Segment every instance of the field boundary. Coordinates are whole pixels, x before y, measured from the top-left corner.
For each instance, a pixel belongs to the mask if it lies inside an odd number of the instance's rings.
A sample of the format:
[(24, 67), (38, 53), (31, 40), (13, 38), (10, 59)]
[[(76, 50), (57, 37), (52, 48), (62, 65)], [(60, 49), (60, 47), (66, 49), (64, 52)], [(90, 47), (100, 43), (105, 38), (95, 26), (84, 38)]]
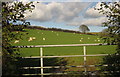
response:
[(64, 57), (83, 57), (87, 56), (85, 57), (90, 56), (106, 56), (110, 54), (97, 54), (95, 55), (68, 55), (56, 56), (37, 56), (25, 57), (21, 57), (24, 58), (51, 58)]
[(90, 46), (103, 45), (107, 45), (107, 43), (102, 44), (104, 43), (95, 43), (93, 44), (67, 44), (55, 45), (32, 45), (20, 46), (15, 46), (13, 47), (24, 48), (33, 48), (36, 47), (34, 48), (39, 47), (61, 47), (74, 46)]

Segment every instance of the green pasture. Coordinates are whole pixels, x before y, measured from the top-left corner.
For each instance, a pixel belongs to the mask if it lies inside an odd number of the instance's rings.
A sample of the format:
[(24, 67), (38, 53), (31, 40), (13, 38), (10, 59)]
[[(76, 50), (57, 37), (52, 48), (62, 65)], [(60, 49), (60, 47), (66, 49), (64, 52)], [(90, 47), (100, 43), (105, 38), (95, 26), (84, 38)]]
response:
[[(83, 55), (84, 54), (83, 51), (83, 47), (45, 47), (47, 48), (43, 48), (43, 55), (49, 56), (47, 55), (51, 56), (50, 55), (54, 56), (69, 55)], [(87, 51), (87, 55), (92, 54), (108, 54), (115, 53), (115, 50), (116, 46), (114, 45), (109, 45), (111, 46), (108, 45), (106, 46), (86, 46)], [(31, 56), (39, 56), (40, 54), (40, 48), (22, 48), (21, 47), (20, 52), (23, 57), (29, 56), (33, 57)], [(68, 58), (66, 59), (70, 60), (70, 65), (71, 63), (77, 65), (75, 64), (79, 65), (79, 63), (83, 63), (83, 57), (74, 57), (76, 58), (71, 57), (73, 58)], [(95, 58), (94, 56), (93, 58), (89, 57), (87, 58), (92, 60), (94, 58), (94, 60), (100, 59), (101, 60), (100, 58), (102, 57), (97, 57)], [(99, 62), (98, 60), (97, 62)]]
[[(100, 43), (104, 41), (102, 40), (97, 36), (93, 35), (89, 35), (74, 33), (65, 32), (55, 31), (40, 30), (32, 29), (26, 29), (26, 32), (25, 31), (23, 36), (21, 40), (19, 40), (19, 43), (14, 44), (14, 40), (13, 43), (12, 41), (13, 45), (48, 45), (51, 44), (49, 45), (54, 44), (56, 45), (57, 44), (79, 44), (94, 43)], [(37, 39), (30, 41), (28, 41), (30, 37), (34, 37)], [(42, 39), (45, 38), (45, 40)], [(24, 34), (27, 33), (29, 34)]]
[[(43, 50), (43, 54), (46, 55), (54, 55), (58, 56), (63, 55), (83, 55), (83, 46), (77, 47), (79, 46), (75, 47), (44, 47)], [(87, 54), (110, 54), (115, 52), (115, 50), (116, 46), (114, 45), (109, 45), (111, 46), (108, 45), (106, 46), (86, 46), (87, 52)], [(21, 55), (25, 57), (26, 56), (39, 56), (40, 54), (40, 48), (21, 48), (20, 51)]]
[[(14, 43), (14, 41), (12, 41), (12, 44), (16, 46), (23, 45), (48, 45), (65, 44), (84, 44), (93, 43), (91, 44), (98, 43), (103, 43), (103, 39), (102, 41), (100, 37), (99, 39), (99, 36), (92, 35), (80, 34), (76, 33), (72, 33), (56, 31), (41, 30), (33, 29), (26, 29), (22, 38), (18, 43)], [(68, 55), (83, 55), (83, 46), (78, 46), (74, 47), (44, 47), (43, 50), (43, 55), (49, 56), (51, 55), (55, 56)], [(110, 54), (115, 53), (116, 45), (107, 45), (103, 46), (86, 46), (87, 51), (87, 55), (92, 54)], [(20, 48), (20, 53), (22, 57), (39, 56), (40, 54), (40, 48)], [(83, 57), (73, 57), (75, 58), (71, 57), (73, 58), (63, 58), (68, 61), (67, 65), (82, 65), (83, 63)], [(103, 57), (87, 57), (87, 64), (99, 64), (101, 62)], [(28, 41), (30, 37), (34, 37), (37, 38), (31, 41)], [(73, 70), (71, 67), (69, 70)], [(24, 34), (27, 33), (29, 34)]]

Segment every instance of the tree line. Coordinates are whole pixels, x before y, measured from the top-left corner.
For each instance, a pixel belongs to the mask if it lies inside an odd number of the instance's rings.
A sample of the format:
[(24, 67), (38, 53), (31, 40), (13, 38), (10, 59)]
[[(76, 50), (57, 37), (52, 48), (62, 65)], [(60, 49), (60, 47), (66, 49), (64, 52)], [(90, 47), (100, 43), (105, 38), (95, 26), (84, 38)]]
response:
[[(67, 32), (74, 33), (83, 34), (94, 35), (96, 34), (90, 33), (85, 33), (89, 30), (87, 30), (88, 28), (86, 25), (87, 29), (85, 28), (83, 29), (79, 28), (84, 31), (82, 31), (83, 32), (77, 31), (69, 30), (57, 28), (47, 28), (39, 26), (28, 26), (25, 28), (30, 29), (35, 29), (44, 30), (57, 31)], [(86, 30), (84, 30), (84, 29), (85, 29)]]

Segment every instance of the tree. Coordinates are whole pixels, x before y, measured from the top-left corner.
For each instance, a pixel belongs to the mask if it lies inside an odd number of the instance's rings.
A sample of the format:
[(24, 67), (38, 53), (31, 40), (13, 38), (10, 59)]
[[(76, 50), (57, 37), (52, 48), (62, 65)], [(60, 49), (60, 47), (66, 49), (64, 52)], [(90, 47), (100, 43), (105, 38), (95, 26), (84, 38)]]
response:
[(99, 12), (105, 15), (108, 19), (107, 21), (102, 24), (107, 27), (108, 27), (109, 35), (110, 38), (116, 39), (117, 48), (115, 54), (110, 55), (105, 57), (104, 59), (103, 57), (103, 63), (101, 64), (108, 64), (108, 65), (107, 67), (103, 67), (102, 70), (103, 72), (106, 71), (109, 73), (105, 76), (110, 75), (109, 77), (112, 76), (110, 77), (119, 76), (120, 74), (120, 8), (119, 10), (120, 6), (120, 2), (102, 2), (100, 6), (101, 6), (100, 8), (96, 8), (98, 11), (99, 9)]
[(112, 44), (110, 45), (115, 45), (117, 40), (115, 39), (117, 38), (111, 38), (110, 32), (108, 28), (104, 29), (103, 28), (102, 32), (99, 33), (100, 39), (101, 37), (104, 41), (104, 43), (107, 43), (108, 45)]
[(84, 33), (88, 32), (89, 31), (91, 30), (85, 25), (81, 25), (79, 28), (81, 32), (82, 31)]
[(17, 70), (17, 66), (16, 68), (14, 62), (16, 61), (19, 56), (18, 48), (13, 48), (12, 43), (11, 45), (11, 41), (17, 39), (21, 39), (17, 36), (22, 34), (19, 33), (16, 33), (12, 31), (17, 28), (17, 30), (21, 29), (21, 26), (19, 25), (17, 25), (17, 26), (12, 23), (17, 23), (18, 21), (21, 22), (22, 27), (22, 29), (26, 27), (26, 26), (30, 24), (30, 23), (25, 21), (25, 18), (24, 13), (27, 11), (31, 11), (32, 13), (32, 8), (33, 10), (35, 6), (31, 4), (33, 3), (32, 2), (25, 4), (24, 4), (21, 2), (15, 2), (11, 3), (7, 2), (2, 2), (2, 57), (3, 55), (2, 60), (3, 58), (2, 62), (3, 64), (2, 69), (3, 67), (2, 71), (3, 69), (2, 73), (4, 73), (1, 75), (5, 76), (8, 75), (6, 76), (10, 76), (16, 73), (14, 72), (18, 72), (15, 70)]

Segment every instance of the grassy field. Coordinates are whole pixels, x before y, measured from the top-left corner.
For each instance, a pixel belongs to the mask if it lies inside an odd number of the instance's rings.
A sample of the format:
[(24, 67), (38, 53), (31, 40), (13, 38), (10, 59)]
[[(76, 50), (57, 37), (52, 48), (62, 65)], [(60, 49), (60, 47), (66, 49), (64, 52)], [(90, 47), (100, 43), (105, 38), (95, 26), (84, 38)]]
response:
[[(27, 29), (26, 32), (27, 30), (26, 34), (28, 31), (29, 34), (24, 35), (23, 40), (20, 40), (20, 42), (15, 44), (14, 44), (14, 40), (13, 43), (14, 45), (41, 45), (56, 44), (78, 44), (93, 43), (99, 43), (103, 42), (98, 36), (92, 35), (79, 34), (75, 33), (61, 32), (57, 31), (53, 31), (39, 30), (32, 29), (30, 30)], [(32, 41), (28, 41), (30, 37), (36, 37), (36, 39)], [(45, 40), (42, 39), (45, 38)]]
[[(45, 47), (47, 48), (43, 48), (44, 53), (42, 54), (47, 55), (59, 55), (57, 56), (62, 55), (83, 55), (83, 47)], [(110, 46), (89, 46), (85, 47), (87, 48), (87, 54), (110, 54), (115, 52), (115, 50), (116, 46), (114, 45), (115, 46), (112, 45)], [(21, 55), (25, 57), (26, 56), (39, 56), (40, 55), (39, 51), (40, 53), (40, 48), (22, 48), (20, 49), (21, 53), (20, 51)]]
[[(43, 54), (46, 55), (57, 55), (55, 56), (64, 55), (83, 55), (83, 47), (49, 47), (47, 48), (43, 48)], [(86, 47), (87, 49), (87, 54), (110, 54), (115, 52), (115, 50), (116, 46), (88, 46)], [(40, 49), (38, 48), (21, 48), (20, 51), (21, 55), (25, 57), (26, 56), (39, 56), (40, 54)], [(83, 64), (83, 57), (76, 57), (74, 58), (66, 58), (69, 62), (70, 65), (73, 65), (71, 64), (75, 65), (79, 65), (80, 63)], [(96, 61), (94, 60), (98, 61), (94, 63), (97, 63), (101, 62), (101, 61), (103, 57), (87, 57), (87, 60), (93, 60)], [(93, 64), (92, 61), (91, 63)]]
[[(19, 40), (19, 42), (18, 43), (14, 43), (14, 41), (12, 41), (13, 45), (17, 46), (22, 45), (45, 45), (62, 44), (80, 44), (97, 43), (103, 43), (103, 40), (100, 39), (99, 36), (91, 35), (80, 34), (74, 33), (63, 32), (55, 31), (39, 30), (33, 29), (26, 29), (26, 32), (24, 32), (29, 34), (27, 34), (22, 37), (24, 39)], [(46, 55), (83, 55), (83, 47), (82, 47), (76, 46), (78, 47), (49, 47), (43, 48), (43, 54)], [(89, 46), (85, 47), (87, 48), (87, 54), (108, 54), (115, 53), (116, 46), (114, 45), (108, 45), (106, 46)], [(40, 49), (38, 48), (21, 48), (20, 51), (21, 56), (25, 57), (26, 56), (39, 56), (40, 54)], [(77, 57), (73, 58), (63, 58), (68, 61), (68, 64), (66, 65), (78, 65), (83, 64), (83, 57)], [(99, 64), (102, 60), (103, 57), (87, 57), (87, 64)], [(35, 39), (31, 41), (28, 41), (30, 37), (35, 37)], [(71, 70), (73, 69), (68, 69)]]

